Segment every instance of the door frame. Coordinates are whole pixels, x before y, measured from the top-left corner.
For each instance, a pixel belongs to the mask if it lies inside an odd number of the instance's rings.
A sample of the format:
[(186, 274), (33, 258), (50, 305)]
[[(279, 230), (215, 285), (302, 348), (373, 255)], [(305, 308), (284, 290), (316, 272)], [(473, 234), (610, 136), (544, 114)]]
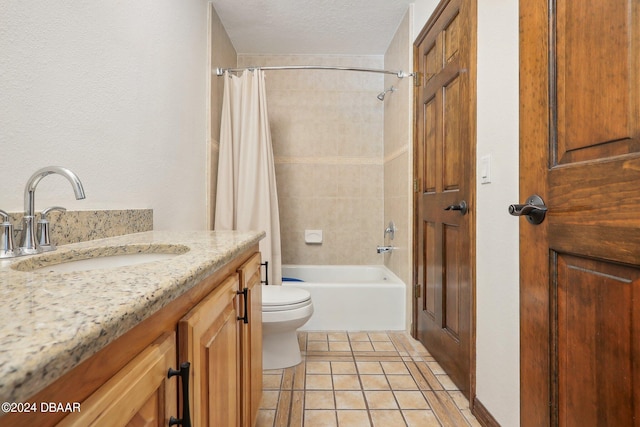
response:
[[(476, 413), (476, 404), (483, 413), (487, 411), (476, 399), (476, 217), (475, 213), (477, 189), (476, 184), (477, 130), (477, 0), (461, 0), (468, 9), (466, 26), (468, 30), (470, 55), (468, 68), (465, 72), (469, 73), (468, 92), (470, 105), (467, 119), (468, 127), (463, 133), (469, 143), (465, 154), (469, 156), (469, 169), (464, 177), (467, 181), (469, 192), (467, 199), (469, 207), (469, 218), (470, 245), (469, 249), (470, 283), (470, 324), (469, 381), (470, 385), (468, 399), (472, 413)], [(412, 284), (411, 288), (412, 304), (412, 320), (410, 333), (415, 339), (417, 335), (418, 298), (417, 294), (418, 282), (418, 247), (419, 217), (417, 208), (421, 192), (418, 149), (418, 126), (417, 117), (419, 97), (418, 90), (414, 90), (413, 97), (413, 147), (413, 168), (412, 257)], [(430, 30), (434, 29), (436, 23), (448, 5), (457, 0), (441, 0), (415, 40), (413, 47), (413, 61), (416, 74), (415, 81), (416, 86), (425, 85), (424, 74), (418, 48), (418, 40), (422, 41)]]

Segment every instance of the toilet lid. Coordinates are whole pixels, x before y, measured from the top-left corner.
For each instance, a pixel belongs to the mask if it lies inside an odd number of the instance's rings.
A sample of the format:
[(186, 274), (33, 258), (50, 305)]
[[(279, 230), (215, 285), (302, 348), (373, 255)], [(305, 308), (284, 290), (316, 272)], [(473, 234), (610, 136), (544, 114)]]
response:
[(298, 306), (310, 300), (310, 293), (307, 291), (302, 289), (285, 286), (270, 285), (272, 286), (264, 286), (262, 290), (262, 304), (264, 308), (269, 308), (294, 305)]

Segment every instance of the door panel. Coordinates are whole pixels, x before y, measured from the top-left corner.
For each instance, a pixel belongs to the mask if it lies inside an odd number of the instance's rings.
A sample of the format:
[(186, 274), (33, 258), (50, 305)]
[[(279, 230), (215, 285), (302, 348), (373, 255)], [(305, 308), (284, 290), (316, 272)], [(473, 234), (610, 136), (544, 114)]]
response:
[(594, 424), (609, 426), (618, 425), (633, 425), (633, 400), (635, 373), (632, 346), (640, 339), (638, 327), (640, 279), (640, 270), (589, 259), (557, 254), (557, 305), (558, 309), (557, 324), (554, 328), (557, 332), (558, 371), (559, 389), (558, 395), (559, 421), (561, 425), (585, 425), (583, 420), (592, 420)]
[(414, 319), (416, 336), (434, 356), (453, 380), (469, 397), (472, 392), (473, 299), (474, 219), (473, 208), (466, 212), (444, 209), (464, 201), (471, 207), (475, 198), (475, 110), (472, 60), (475, 56), (473, 13), (475, 2), (458, 0), (441, 3), (415, 43), (415, 62), (423, 79), (416, 95), (415, 172), (418, 190), (415, 197), (416, 256), (414, 274), (417, 289)]
[(631, 426), (640, 424), (640, 294), (640, 103), (638, 62), (640, 57), (639, 3), (635, 1), (586, 0), (578, 2), (566, 0), (520, 0), (521, 101), (520, 121), (520, 196), (523, 200), (532, 194), (540, 194), (548, 208), (547, 218), (540, 226), (521, 221), (520, 231), (521, 301), (521, 426)]

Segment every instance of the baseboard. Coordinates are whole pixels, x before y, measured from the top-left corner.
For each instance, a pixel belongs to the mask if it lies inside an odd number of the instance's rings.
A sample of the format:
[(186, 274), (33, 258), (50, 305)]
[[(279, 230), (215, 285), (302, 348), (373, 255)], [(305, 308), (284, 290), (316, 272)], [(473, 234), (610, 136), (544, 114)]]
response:
[(473, 402), (472, 413), (483, 427), (501, 427), (500, 425), (486, 408), (478, 399), (476, 395)]

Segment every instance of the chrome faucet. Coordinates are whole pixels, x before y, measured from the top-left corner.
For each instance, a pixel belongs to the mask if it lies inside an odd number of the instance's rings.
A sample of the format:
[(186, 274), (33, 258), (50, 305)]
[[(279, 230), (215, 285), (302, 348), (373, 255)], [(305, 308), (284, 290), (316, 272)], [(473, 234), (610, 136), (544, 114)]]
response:
[(21, 243), (19, 250), (20, 255), (34, 254), (39, 252), (36, 245), (34, 215), (35, 217), (35, 189), (41, 179), (50, 174), (58, 174), (64, 176), (71, 184), (77, 200), (84, 199), (85, 195), (83, 187), (77, 175), (68, 169), (57, 166), (49, 166), (38, 170), (31, 176), (27, 182), (24, 193), (24, 208), (25, 210), (23, 222), (23, 229)]
[(392, 246), (377, 246), (377, 252), (378, 254), (383, 253), (385, 253), (393, 251), (396, 248)]

